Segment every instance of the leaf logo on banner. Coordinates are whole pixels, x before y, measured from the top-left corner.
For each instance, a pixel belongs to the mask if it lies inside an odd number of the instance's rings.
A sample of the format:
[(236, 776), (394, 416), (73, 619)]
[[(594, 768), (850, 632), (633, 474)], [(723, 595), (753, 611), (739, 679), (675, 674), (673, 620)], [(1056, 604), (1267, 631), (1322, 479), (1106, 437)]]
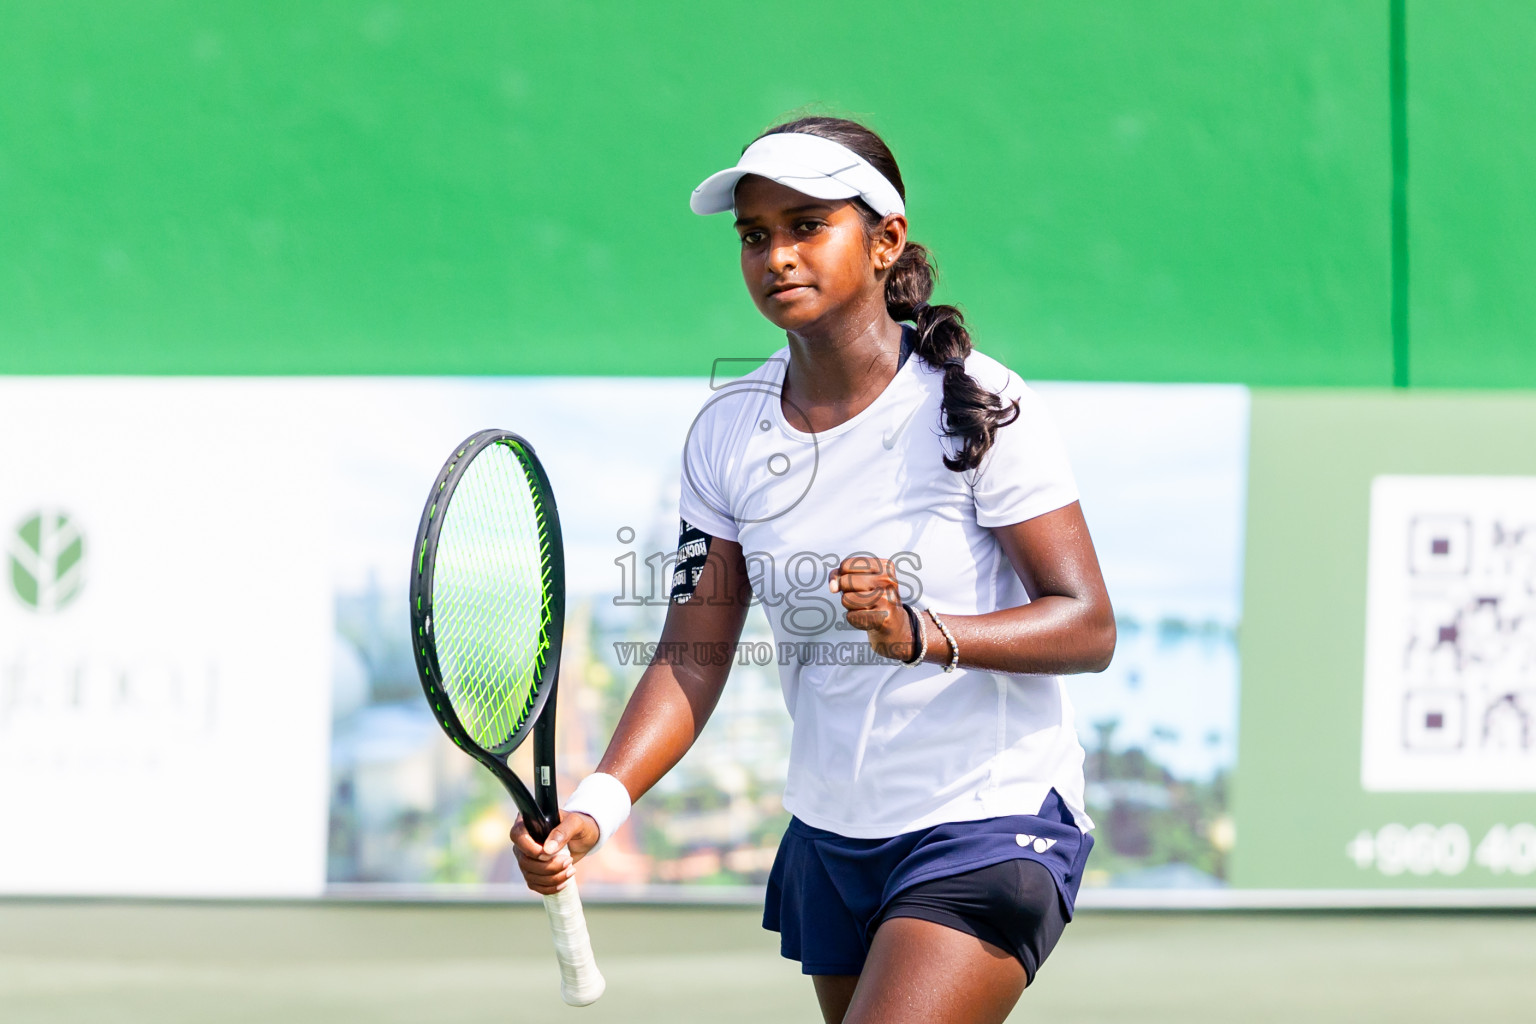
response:
[(14, 593), (24, 605), (41, 612), (60, 610), (78, 596), (84, 581), (83, 565), (84, 539), (78, 528), (65, 513), (54, 510), (44, 510), (36, 513), (18, 526), (10, 540), (10, 576)]

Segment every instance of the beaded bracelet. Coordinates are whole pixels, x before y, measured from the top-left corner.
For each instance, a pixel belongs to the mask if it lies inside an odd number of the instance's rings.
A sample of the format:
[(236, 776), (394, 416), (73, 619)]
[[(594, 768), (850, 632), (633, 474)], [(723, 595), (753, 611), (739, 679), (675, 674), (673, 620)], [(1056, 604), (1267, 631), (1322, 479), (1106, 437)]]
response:
[(902, 664), (908, 667), (913, 667), (922, 663), (926, 657), (927, 651), (927, 643), (926, 636), (917, 613), (911, 606), (903, 603), (902, 607), (907, 612), (914, 639), (917, 649), (915, 657), (908, 661), (903, 661)]
[(950, 630), (934, 611), (930, 607), (927, 611), (949, 645), (950, 653), (949, 662), (943, 667), (946, 673), (952, 672), (958, 667), (959, 661), (958, 645)]

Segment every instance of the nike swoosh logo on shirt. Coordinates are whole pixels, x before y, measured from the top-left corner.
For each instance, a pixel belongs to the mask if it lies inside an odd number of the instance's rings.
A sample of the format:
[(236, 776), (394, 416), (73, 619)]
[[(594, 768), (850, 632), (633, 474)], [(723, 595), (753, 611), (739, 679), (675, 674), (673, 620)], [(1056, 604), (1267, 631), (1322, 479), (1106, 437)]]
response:
[(891, 450), (899, 436), (916, 413), (920, 406), (915, 406), (904, 420), (892, 430), (885, 431), (882, 439), (883, 445), (886, 450)]

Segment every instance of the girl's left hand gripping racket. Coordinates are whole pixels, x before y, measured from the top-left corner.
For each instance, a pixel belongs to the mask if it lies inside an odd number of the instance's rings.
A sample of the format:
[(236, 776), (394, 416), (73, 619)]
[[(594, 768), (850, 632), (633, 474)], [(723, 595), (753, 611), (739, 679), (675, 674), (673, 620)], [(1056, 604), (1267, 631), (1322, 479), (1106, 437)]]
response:
[[(555, 697), (564, 617), (564, 559), (559, 520), (547, 476), (528, 441), (505, 430), (483, 430), (464, 441), (447, 460), (428, 497), (416, 538), (410, 595), (413, 651), (425, 695), (439, 723), (455, 743), (493, 772), (512, 796), (532, 837), (541, 843), (560, 819), (555, 786)], [(558, 893), (544, 897), (560, 967), (562, 996), (570, 1005), (589, 1005), (603, 993), (606, 984), (595, 963), (576, 885), (572, 880)], [(508, 766), (507, 758), (532, 731), (535, 781), (532, 793)]]

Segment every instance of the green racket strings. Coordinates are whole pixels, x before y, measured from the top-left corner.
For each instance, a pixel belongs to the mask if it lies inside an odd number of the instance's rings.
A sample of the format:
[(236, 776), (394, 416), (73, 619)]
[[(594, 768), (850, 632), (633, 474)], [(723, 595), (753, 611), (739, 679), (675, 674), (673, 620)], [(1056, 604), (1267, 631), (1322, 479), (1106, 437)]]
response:
[(432, 582), (433, 623), (442, 687), (465, 730), (478, 746), (491, 751), (509, 742), (532, 710), (547, 652), (548, 537), (539, 503), (523, 463), (509, 442), (498, 442), (474, 456), (454, 490), (439, 537)]

